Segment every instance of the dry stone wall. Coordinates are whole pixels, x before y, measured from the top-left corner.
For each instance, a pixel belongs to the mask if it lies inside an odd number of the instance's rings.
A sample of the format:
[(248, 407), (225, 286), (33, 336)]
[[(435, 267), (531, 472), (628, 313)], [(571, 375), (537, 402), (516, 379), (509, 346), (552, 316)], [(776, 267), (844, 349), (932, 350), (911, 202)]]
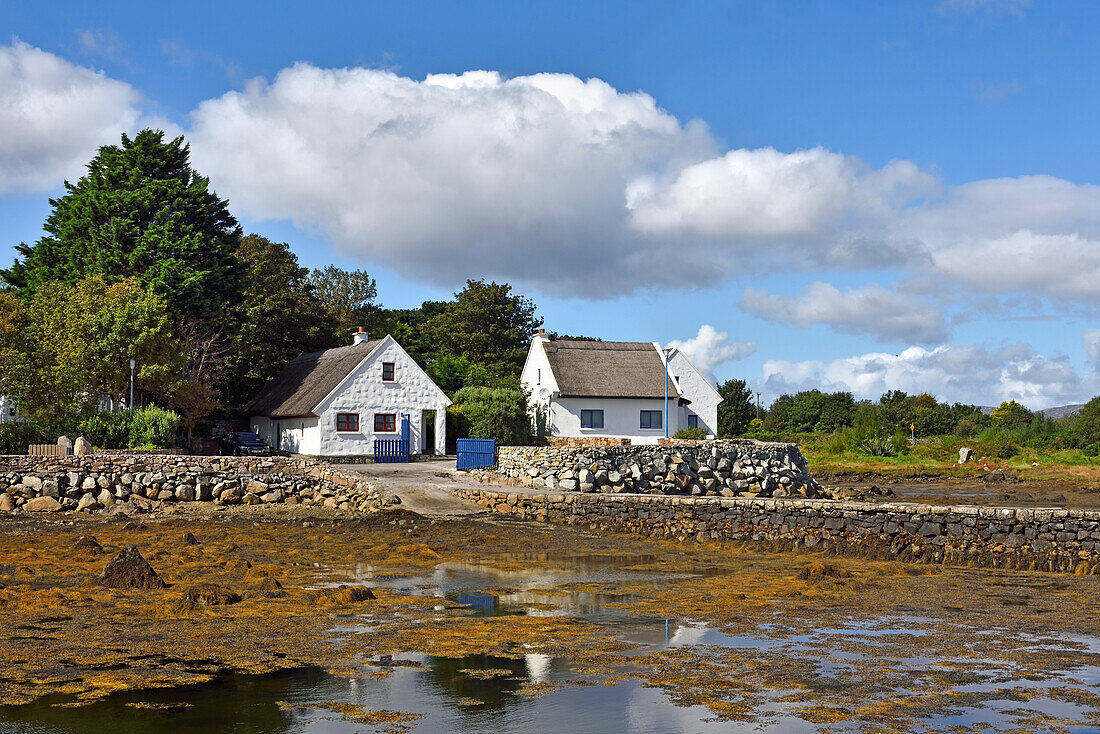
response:
[(819, 549), (876, 558), (1005, 568), (1100, 574), (1100, 511), (854, 502), (793, 499), (675, 497), (647, 495), (563, 493), (530, 490), (506, 491), (483, 489), (459, 489), (454, 493), (500, 514), (523, 519), (702, 542), (713, 540), (754, 541), (779, 549)]
[(482, 473), (488, 481), (503, 480), (518, 486), (586, 492), (658, 494), (722, 497), (780, 497), (789, 496), (816, 497), (821, 489), (809, 475), (807, 462), (795, 444), (737, 440), (673, 443), (663, 445), (500, 447), (496, 467)]
[(376, 486), (333, 466), (295, 457), (243, 457), (118, 454), (99, 453), (85, 456), (50, 457), (0, 456), (0, 511), (107, 510), (117, 512), (144, 512), (163, 502), (207, 501), (222, 504), (294, 504), (366, 511), (386, 504), (386, 498)]

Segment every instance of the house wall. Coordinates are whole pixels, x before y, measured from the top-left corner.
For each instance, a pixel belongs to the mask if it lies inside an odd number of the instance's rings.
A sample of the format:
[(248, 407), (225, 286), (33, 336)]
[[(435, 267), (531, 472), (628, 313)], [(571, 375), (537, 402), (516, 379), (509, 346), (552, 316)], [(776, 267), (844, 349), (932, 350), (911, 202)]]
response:
[(677, 378), (681, 393), (692, 403), (686, 407), (682, 427), (687, 427), (687, 415), (693, 413), (699, 417), (699, 427), (706, 429), (717, 436), (717, 411), (721, 398), (720, 394), (681, 352), (676, 351), (669, 360), (669, 372)]
[[(628, 437), (636, 444), (656, 444), (657, 440), (665, 436), (665, 428), (644, 430), (639, 427), (640, 410), (663, 411), (664, 399), (558, 398), (550, 403), (550, 436), (587, 436)], [(580, 410), (604, 410), (604, 429), (581, 429), (580, 424)], [(673, 420), (669, 424), (669, 436), (673, 435), (682, 425), (686, 425), (686, 412), (677, 406), (675, 399), (669, 398), (669, 413)]]
[(292, 453), (308, 455), (319, 455), (320, 437), (320, 428), (316, 417), (273, 419), (254, 415), (250, 420), (251, 430), (259, 435), (272, 448)]
[(533, 340), (521, 376), (521, 382), (531, 397), (531, 405), (537, 410), (534, 429), (536, 435), (551, 435), (545, 420), (549, 415), (550, 395), (558, 390), (550, 364), (542, 345), (546, 340), (544, 336), (538, 335)]
[(15, 402), (9, 397), (5, 395), (0, 395), (0, 424), (11, 422), (17, 420)]
[[(399, 438), (401, 414), (410, 415), (410, 450), (417, 453), (442, 453), (444, 436), (438, 419), (435, 446), (425, 446), (424, 410), (444, 411), (450, 402), (418, 365), (392, 339), (388, 339), (366, 360), (361, 364), (337, 390), (318, 406), (317, 448), (299, 452), (317, 455), (368, 455), (373, 453), (374, 438)], [(359, 432), (336, 432), (336, 417), (338, 413), (359, 413)], [(396, 432), (373, 432), (375, 413), (393, 413), (397, 415)], [(382, 366), (384, 362), (395, 362), (395, 381), (382, 382)]]

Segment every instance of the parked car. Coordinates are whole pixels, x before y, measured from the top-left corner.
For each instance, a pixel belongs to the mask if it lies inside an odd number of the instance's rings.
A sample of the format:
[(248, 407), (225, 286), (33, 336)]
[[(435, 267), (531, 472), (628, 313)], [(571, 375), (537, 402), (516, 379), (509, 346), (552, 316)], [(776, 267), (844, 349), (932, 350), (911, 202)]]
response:
[(244, 456), (262, 456), (271, 454), (271, 449), (257, 434), (249, 432), (234, 432), (222, 437), (220, 441), (221, 453), (225, 455)]

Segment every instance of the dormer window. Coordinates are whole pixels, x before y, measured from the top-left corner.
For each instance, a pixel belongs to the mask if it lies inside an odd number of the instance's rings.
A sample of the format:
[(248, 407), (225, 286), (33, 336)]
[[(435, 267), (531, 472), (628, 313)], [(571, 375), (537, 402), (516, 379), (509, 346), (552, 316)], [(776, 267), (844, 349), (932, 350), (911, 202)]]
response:
[(384, 362), (382, 365), (382, 382), (391, 382), (395, 381), (395, 363), (391, 362)]

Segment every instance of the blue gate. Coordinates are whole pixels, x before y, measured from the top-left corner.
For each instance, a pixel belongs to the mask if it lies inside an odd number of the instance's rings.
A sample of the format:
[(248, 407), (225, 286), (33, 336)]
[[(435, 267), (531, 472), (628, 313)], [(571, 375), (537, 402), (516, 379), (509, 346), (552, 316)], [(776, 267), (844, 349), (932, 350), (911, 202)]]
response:
[(410, 438), (409, 415), (402, 415), (400, 438), (392, 439), (374, 439), (374, 463), (410, 463)]
[(457, 469), (465, 469), (489, 467), (495, 465), (495, 440), (489, 439), (457, 439)]

